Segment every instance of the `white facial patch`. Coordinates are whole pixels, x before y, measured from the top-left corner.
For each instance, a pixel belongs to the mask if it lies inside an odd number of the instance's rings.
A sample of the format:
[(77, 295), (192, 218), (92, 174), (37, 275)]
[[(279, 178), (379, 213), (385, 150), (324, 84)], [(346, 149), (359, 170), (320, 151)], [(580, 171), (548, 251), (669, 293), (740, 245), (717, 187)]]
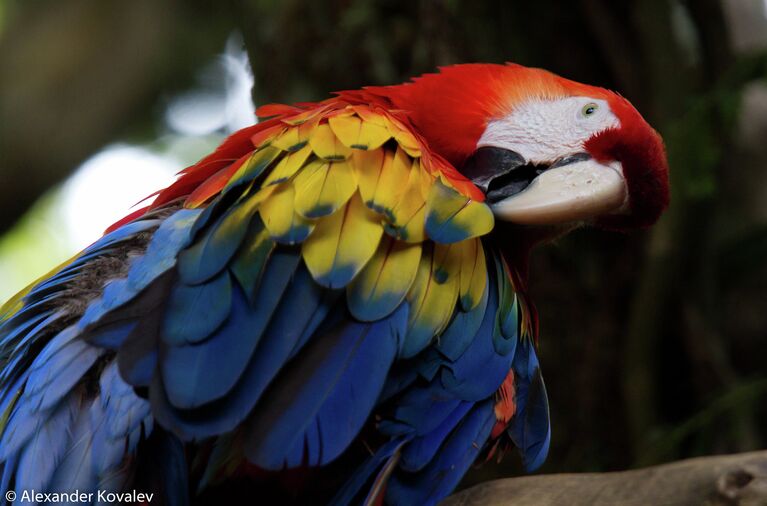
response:
[(517, 106), (512, 113), (504, 117), (490, 122), (478, 142), (477, 147), (490, 146), (508, 149), (520, 154), (529, 163), (550, 163), (560, 158), (583, 151), (585, 142), (597, 132), (620, 126), (618, 118), (613, 114), (605, 100), (582, 97), (570, 97), (556, 100), (532, 100)]

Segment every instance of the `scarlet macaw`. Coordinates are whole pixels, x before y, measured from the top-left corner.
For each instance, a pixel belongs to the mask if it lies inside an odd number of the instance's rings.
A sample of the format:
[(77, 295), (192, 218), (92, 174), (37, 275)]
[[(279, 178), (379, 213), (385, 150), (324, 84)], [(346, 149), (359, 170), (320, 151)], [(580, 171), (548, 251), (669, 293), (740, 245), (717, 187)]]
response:
[(668, 204), (668, 168), (661, 138), (627, 100), (607, 90), (570, 81), (543, 70), (514, 65), (467, 64), (447, 67), (404, 84), (341, 92), (323, 102), (261, 107), (256, 113), (266, 120), (231, 135), (216, 151), (187, 169), (147, 207), (114, 225), (99, 241), (7, 303), (0, 332), (0, 456), (4, 469), (1, 488), (45, 492), (153, 492), (153, 503), (221, 502), (222, 494), (291, 498), (300, 503), (434, 504), (450, 493), (475, 459), (514, 442), (527, 469), (540, 467), (548, 450), (550, 433), (547, 397), (536, 353), (537, 315), (527, 296), (526, 256), (531, 246), (585, 222), (620, 230), (654, 223)]

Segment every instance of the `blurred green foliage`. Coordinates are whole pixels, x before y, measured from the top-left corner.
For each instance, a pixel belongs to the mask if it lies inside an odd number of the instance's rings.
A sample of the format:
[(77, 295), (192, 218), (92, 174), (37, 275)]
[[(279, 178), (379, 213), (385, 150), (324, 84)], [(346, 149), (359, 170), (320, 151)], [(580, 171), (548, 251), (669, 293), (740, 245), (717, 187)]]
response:
[(4, 280), (0, 288), (0, 300), (5, 301), (32, 281), (71, 256), (74, 252), (62, 237), (57, 237), (57, 232), (63, 228), (63, 218), (55, 213), (57, 194), (55, 191), (43, 196), (11, 231), (0, 238), (0, 279)]

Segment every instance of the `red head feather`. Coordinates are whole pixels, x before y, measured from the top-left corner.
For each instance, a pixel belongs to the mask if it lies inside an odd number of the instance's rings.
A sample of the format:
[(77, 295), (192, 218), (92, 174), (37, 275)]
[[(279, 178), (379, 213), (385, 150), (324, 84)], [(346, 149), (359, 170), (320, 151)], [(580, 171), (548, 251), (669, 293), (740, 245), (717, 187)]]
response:
[(432, 148), (459, 169), (474, 150), (489, 121), (508, 115), (518, 104), (528, 100), (541, 100), (580, 96), (606, 100), (620, 122), (620, 127), (601, 132), (587, 142), (585, 148), (599, 161), (617, 160), (621, 162), (629, 191), (630, 214), (602, 220), (603, 225), (614, 228), (650, 225), (656, 221), (669, 202), (668, 167), (662, 139), (649, 125), (626, 99), (606, 89), (571, 81), (541, 69), (530, 68), (515, 64), (465, 64), (441, 68), (439, 74), (426, 74), (408, 83), (393, 86), (365, 88), (367, 92), (390, 101), (394, 107), (405, 111), (412, 122), (425, 137)]
[(626, 214), (606, 216), (599, 221), (601, 225), (610, 228), (644, 227), (654, 224), (668, 206), (670, 198), (668, 178), (668, 165), (664, 144), (659, 134), (647, 124), (636, 109), (624, 98), (614, 94), (607, 100), (622, 125), (618, 128), (606, 130), (596, 135), (586, 143), (586, 148), (593, 157), (599, 161), (617, 160), (621, 162), (624, 176), (628, 187), (630, 212)]

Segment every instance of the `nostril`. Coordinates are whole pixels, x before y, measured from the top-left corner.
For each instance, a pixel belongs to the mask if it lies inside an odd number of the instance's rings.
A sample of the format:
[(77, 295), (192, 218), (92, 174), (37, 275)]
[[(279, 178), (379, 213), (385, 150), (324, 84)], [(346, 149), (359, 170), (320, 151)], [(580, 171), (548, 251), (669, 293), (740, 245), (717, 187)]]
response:
[(575, 153), (575, 154), (563, 157), (557, 160), (552, 164), (550, 168), (555, 168), (560, 167), (574, 163), (590, 160), (592, 158), (590, 154), (583, 152), (579, 153)]

